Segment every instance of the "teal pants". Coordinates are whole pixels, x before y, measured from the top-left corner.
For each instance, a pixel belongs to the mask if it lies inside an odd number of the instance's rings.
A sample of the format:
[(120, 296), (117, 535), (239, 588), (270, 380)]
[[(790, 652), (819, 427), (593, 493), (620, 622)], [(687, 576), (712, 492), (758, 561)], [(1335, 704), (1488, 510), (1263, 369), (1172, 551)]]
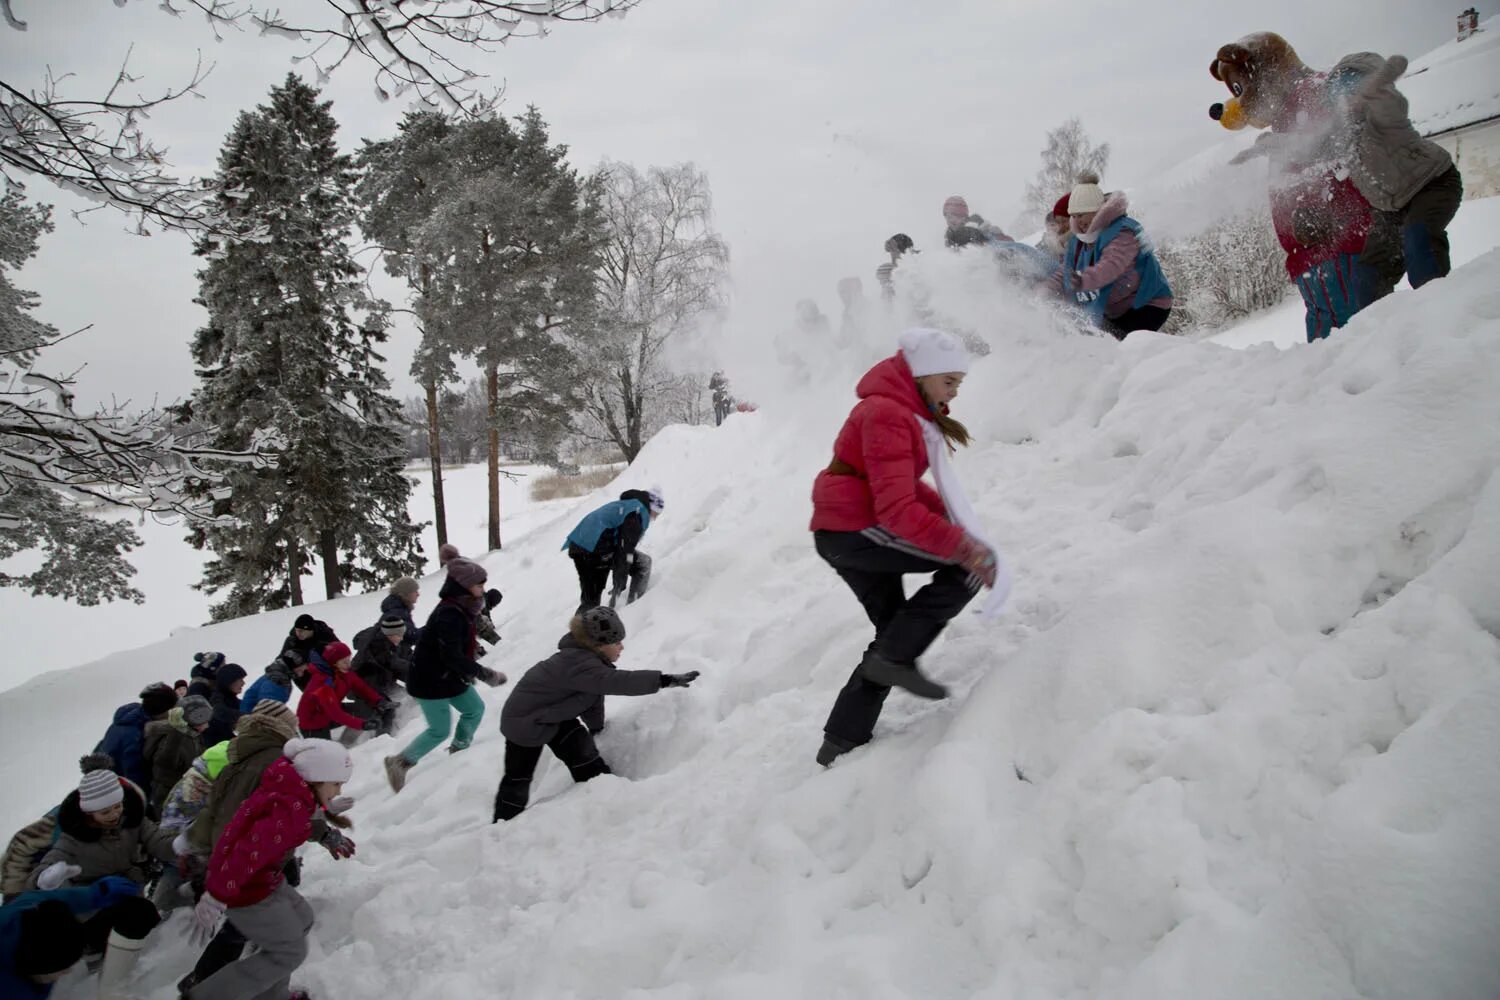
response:
[(408, 763), (414, 765), (443, 742), (452, 730), (452, 711), (457, 710), (460, 719), (451, 745), (456, 749), (462, 749), (469, 746), (484, 714), (485, 706), (479, 694), (472, 686), (463, 693), (448, 699), (416, 699), (428, 726), (401, 754)]

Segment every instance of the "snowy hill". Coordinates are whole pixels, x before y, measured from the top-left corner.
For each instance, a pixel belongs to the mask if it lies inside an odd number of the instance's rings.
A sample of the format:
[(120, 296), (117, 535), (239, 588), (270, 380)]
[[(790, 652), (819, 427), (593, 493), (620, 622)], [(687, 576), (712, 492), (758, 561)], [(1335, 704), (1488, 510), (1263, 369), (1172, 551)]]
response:
[[(1019, 577), (1011, 606), (994, 627), (965, 614), (929, 654), (927, 668), (955, 691), (944, 703), (892, 696), (874, 742), (825, 772), (812, 762), (826, 711), (869, 636), (854, 600), (811, 550), (808, 489), (851, 398), (845, 374), (715, 428), (669, 428), (610, 491), (536, 514), (534, 529), (484, 561), (507, 595), (498, 624), (506, 640), (488, 661), (515, 676), (551, 649), (576, 598), (572, 567), (556, 548), (577, 513), (626, 485), (662, 484), (670, 507), (646, 539), (660, 582), (630, 610), (624, 665), (704, 672), (693, 689), (612, 701), (601, 747), (618, 774), (578, 787), (546, 756), (527, 815), (502, 827), (487, 822), (504, 746), (495, 727), (506, 689), (484, 692), (490, 711), (471, 750), (422, 762), (399, 797), (386, 789), (378, 762), (415, 731), (356, 750), (357, 858), (336, 864), (312, 848), (303, 890), (318, 913), (311, 958), (295, 980), (321, 997), (710, 998), (1485, 998), (1500, 995), (1500, 859), (1492, 848), (1500, 817), (1500, 561), (1500, 251), (1423, 290), (1383, 300), (1328, 342), (1284, 352), (1136, 335), (1125, 343), (1056, 335), (1039, 315), (996, 296), (963, 305), (995, 350), (975, 366), (956, 407), (978, 438), (958, 467)], [(75, 759), (142, 682), (177, 673), (195, 648), (221, 648), (248, 665), (268, 660), (293, 616), (287, 611), (186, 633), (0, 694), (6, 819), (13, 828), (54, 802), (76, 779)], [(156, 933), (141, 965), (147, 997), (166, 1000), (191, 958), (181, 914)], [(346, 635), (373, 617), (376, 597), (309, 607)]]

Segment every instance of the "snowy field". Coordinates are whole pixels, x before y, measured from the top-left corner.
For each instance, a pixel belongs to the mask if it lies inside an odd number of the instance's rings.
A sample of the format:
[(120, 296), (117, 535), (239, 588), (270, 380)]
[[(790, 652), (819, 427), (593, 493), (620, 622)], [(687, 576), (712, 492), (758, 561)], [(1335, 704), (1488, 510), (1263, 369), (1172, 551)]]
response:
[[(557, 546), (577, 514), (626, 487), (660, 484), (670, 505), (645, 540), (658, 568), (654, 591), (624, 614), (631, 632), (621, 666), (703, 671), (693, 688), (612, 702), (600, 746), (618, 774), (578, 787), (546, 756), (528, 813), (504, 827), (487, 822), (504, 749), (496, 725), (506, 688), (483, 691), (490, 712), (469, 752), (428, 757), (393, 797), (378, 765), (416, 730), (356, 749), (356, 859), (337, 863), (311, 848), (303, 889), (317, 913), (310, 959), (294, 980), (323, 999), (385, 996), (762, 1000), (766, 998), (1235, 998), (1489, 999), (1500, 995), (1500, 573), (1500, 252), (1491, 252), (1429, 288), (1390, 297), (1325, 343), (1278, 351), (1136, 334), (1125, 343), (1056, 335), (1032, 307), (976, 299), (957, 317), (989, 340), (956, 405), (980, 443), (958, 457), (959, 472), (1018, 575), (1011, 606), (995, 626), (962, 615), (925, 661), (955, 696), (938, 704), (892, 695), (874, 741), (825, 772), (812, 762), (826, 711), (869, 637), (855, 600), (811, 551), (808, 488), (853, 397), (848, 390), (798, 393), (714, 428), (668, 428), (614, 485), (584, 499), (510, 510), (523, 523), (485, 563), (506, 596), (496, 623), (506, 640), (486, 662), (515, 676), (552, 648), (577, 597), (572, 567)], [(0, 696), (5, 829), (33, 818), (76, 783), (75, 755), (93, 746), (113, 709), (148, 681), (183, 673), (193, 651), (213, 647), (250, 666), (269, 660), (295, 611), (202, 628), (36, 679)], [(140, 966), (143, 996), (164, 1000), (193, 959), (181, 913), (156, 932)], [(482, 539), (482, 468), (450, 480), (460, 546)], [(345, 635), (374, 618), (377, 595), (308, 606)], [(424, 615), (437, 578), (424, 580)]]

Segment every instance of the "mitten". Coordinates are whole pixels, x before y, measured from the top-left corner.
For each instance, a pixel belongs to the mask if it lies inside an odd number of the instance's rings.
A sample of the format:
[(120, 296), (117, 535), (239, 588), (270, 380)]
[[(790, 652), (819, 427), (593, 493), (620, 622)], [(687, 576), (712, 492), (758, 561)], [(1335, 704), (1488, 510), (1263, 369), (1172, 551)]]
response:
[(325, 807), (325, 811), (331, 814), (340, 815), (349, 811), (353, 806), (355, 802), (353, 797), (345, 795), (339, 795), (331, 799)]
[(69, 880), (82, 873), (82, 868), (63, 861), (58, 861), (49, 866), (40, 873), (37, 880), (38, 888), (49, 891), (57, 889)]
[(996, 581), (997, 571), (997, 560), (993, 550), (966, 532), (955, 551), (955, 558), (960, 566), (979, 578), (986, 587), (993, 587)]
[(698, 671), (690, 671), (684, 674), (661, 674), (660, 688), (664, 689), (670, 687), (687, 687), (700, 675)]
[(337, 829), (330, 826), (327, 833), (321, 838), (320, 842), (334, 859), (346, 859), (355, 855), (356, 851), (356, 846), (352, 839), (345, 836)]
[(503, 599), (502, 593), (497, 589), (491, 588), (485, 592), (485, 609), (487, 613), (500, 604)]
[(189, 838), (187, 829), (183, 829), (174, 839), (171, 846), (174, 853), (180, 858), (195, 853), (193, 849)]
[(141, 896), (141, 887), (131, 879), (121, 876), (107, 876), (95, 882), (91, 887), (95, 895), (95, 906), (99, 909), (104, 909), (124, 899)]
[(191, 936), (193, 944), (200, 948), (206, 946), (216, 935), (222, 923), (228, 906), (207, 892), (203, 892), (194, 910), (194, 923)]
[(383, 699), (374, 705), (374, 710), (379, 713), (386, 713), (393, 712), (396, 707), (395, 703), (388, 699)]
[(491, 687), (496, 687), (506, 683), (507, 678), (503, 673), (487, 668), (482, 668), (478, 678)]
[(374, 732), (379, 730), (382, 724), (380, 718), (371, 718), (364, 721), (361, 729), (366, 732)]

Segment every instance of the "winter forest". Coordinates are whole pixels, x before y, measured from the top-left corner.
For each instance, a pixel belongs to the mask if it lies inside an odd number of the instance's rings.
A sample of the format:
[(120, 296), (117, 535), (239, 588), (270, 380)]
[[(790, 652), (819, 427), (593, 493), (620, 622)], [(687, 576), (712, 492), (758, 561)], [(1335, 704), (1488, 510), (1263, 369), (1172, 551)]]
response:
[(1500, 994), (1500, 455), (1500, 22), (1496, 0), (1443, 10), (1421, 0), (1107, 5), (689, 0), (0, 1), (0, 609), (14, 643), (0, 674), (0, 996), (164, 1000), (359, 998), (389, 995), (608, 998), (1276, 998), (1488, 1000)]

